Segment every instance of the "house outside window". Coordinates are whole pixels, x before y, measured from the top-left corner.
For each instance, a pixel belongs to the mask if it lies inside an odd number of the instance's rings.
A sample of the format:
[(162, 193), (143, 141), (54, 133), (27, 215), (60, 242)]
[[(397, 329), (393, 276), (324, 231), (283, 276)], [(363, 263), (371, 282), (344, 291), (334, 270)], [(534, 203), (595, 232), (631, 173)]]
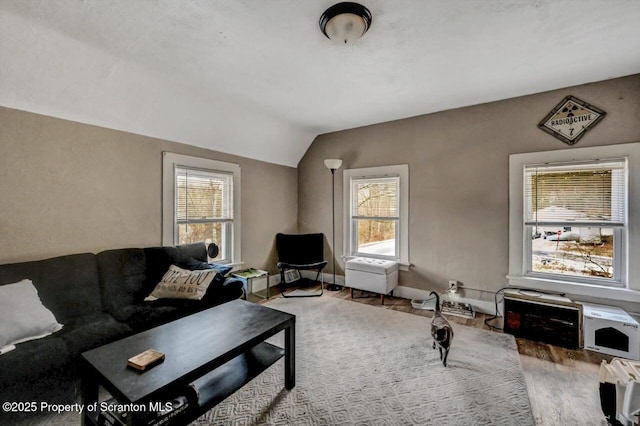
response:
[(640, 142), (614, 145), (564, 149), (509, 155), (509, 268), (507, 278), (510, 286), (562, 293), (569, 295), (606, 299), (640, 303), (640, 263), (633, 260), (640, 258)]
[(240, 169), (238, 165), (212, 160), (169, 153), (164, 153), (163, 168), (163, 245), (173, 245), (200, 242), (217, 244), (220, 249), (216, 262), (238, 263), (240, 258), (239, 199)]
[(398, 261), (401, 265), (408, 266), (408, 165), (399, 165), (358, 169), (347, 169), (344, 173), (345, 203), (345, 252), (349, 257), (356, 256), (378, 258)]
[(621, 285), (625, 262), (624, 240), (626, 233), (626, 184), (627, 166), (624, 158), (586, 162), (528, 165), (524, 169), (525, 234), (532, 237), (525, 239), (526, 248), (527, 274), (533, 276), (560, 276), (564, 279), (607, 285)]

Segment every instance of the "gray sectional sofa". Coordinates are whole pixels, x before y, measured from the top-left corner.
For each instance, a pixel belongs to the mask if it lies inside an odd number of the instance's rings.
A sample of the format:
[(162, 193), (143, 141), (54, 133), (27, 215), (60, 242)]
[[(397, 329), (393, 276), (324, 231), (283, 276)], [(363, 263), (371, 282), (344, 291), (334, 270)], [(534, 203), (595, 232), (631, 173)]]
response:
[(242, 296), (244, 283), (231, 277), (210, 285), (203, 300), (162, 299), (147, 303), (143, 300), (154, 288), (172, 264), (180, 265), (208, 260), (204, 242), (170, 247), (132, 248), (105, 251), (98, 254), (76, 254), (29, 262), (0, 265), (0, 286), (28, 279), (32, 281), (43, 305), (51, 311), (63, 328), (49, 336), (17, 344), (16, 349), (0, 356), (0, 401), (69, 401), (77, 397), (78, 358), (81, 353), (109, 342)]

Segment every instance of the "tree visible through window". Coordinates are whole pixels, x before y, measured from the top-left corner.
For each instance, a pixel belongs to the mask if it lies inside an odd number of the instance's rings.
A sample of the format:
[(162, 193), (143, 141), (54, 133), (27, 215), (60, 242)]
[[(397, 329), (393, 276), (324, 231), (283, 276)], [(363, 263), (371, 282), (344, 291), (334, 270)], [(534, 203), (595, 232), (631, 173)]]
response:
[(233, 204), (232, 200), (233, 188), (233, 175), (229, 173), (205, 171), (176, 167), (175, 183), (176, 211), (176, 240), (178, 244), (204, 241), (207, 244), (214, 242), (221, 248), (217, 259), (230, 259), (231, 226), (233, 222)]
[(625, 162), (621, 160), (573, 164), (530, 166), (525, 167), (525, 233), (529, 235), (530, 271), (537, 273), (597, 278), (613, 282), (619, 276), (616, 248), (621, 242), (625, 225), (625, 206), (626, 200), (625, 185)]
[(399, 214), (399, 178), (394, 176), (389, 178), (363, 179), (354, 179), (352, 185), (353, 200), (352, 215), (353, 227), (355, 231), (355, 248), (357, 253), (394, 257), (398, 257), (397, 228), (400, 219)]

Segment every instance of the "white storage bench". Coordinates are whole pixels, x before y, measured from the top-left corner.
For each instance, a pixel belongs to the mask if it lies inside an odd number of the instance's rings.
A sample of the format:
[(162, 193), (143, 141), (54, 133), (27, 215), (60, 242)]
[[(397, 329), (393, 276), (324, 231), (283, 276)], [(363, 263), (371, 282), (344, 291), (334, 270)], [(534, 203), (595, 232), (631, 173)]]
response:
[(353, 289), (377, 293), (381, 294), (381, 304), (384, 304), (384, 297), (393, 291), (398, 284), (398, 263), (393, 261), (368, 258), (356, 257), (346, 262), (345, 283), (346, 287), (350, 288), (351, 297), (353, 298)]

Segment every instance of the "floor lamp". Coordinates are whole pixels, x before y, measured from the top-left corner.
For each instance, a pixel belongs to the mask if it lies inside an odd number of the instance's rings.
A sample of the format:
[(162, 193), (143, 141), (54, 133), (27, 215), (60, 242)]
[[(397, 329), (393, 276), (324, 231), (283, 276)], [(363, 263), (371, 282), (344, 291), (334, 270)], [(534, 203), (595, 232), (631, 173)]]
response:
[(341, 290), (341, 286), (336, 284), (335, 252), (335, 181), (335, 171), (340, 168), (342, 164), (342, 160), (338, 159), (328, 159), (324, 160), (325, 166), (331, 171), (332, 177), (332, 258), (333, 262), (332, 266), (333, 272), (333, 280), (331, 285), (327, 286), (327, 290), (333, 291), (337, 291)]

